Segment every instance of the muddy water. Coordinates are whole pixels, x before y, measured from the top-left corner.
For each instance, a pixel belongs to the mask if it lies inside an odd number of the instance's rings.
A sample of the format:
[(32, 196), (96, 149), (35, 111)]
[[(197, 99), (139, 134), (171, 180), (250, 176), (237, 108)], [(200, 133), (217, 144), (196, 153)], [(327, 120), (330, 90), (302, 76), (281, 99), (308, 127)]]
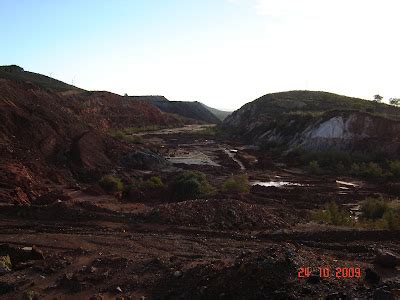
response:
[(184, 153), (178, 156), (169, 157), (165, 157), (168, 161), (174, 164), (178, 164), (197, 165), (205, 165), (216, 166), (220, 166), (219, 164), (215, 162), (206, 154), (202, 152), (198, 151), (192, 151), (194, 152)]
[(297, 183), (282, 181), (264, 181), (266, 182), (260, 181), (252, 181), (254, 182), (250, 182), (252, 186), (259, 185), (265, 187), (279, 187), (277, 188), (288, 186), (305, 186), (302, 184)]

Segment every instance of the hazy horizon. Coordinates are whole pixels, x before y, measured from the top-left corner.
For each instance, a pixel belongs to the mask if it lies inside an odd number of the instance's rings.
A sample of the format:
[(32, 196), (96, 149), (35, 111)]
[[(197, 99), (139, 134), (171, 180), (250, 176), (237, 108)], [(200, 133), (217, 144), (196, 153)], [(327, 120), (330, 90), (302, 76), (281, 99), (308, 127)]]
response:
[(367, 99), (378, 93), (386, 99), (400, 96), (400, 87), (397, 82), (396, 72), (400, 67), (399, 53), (400, 43), (396, 38), (400, 22), (396, 16), (399, 6), (394, 0), (373, 1), (369, 0), (337, 1), (333, 2), (310, 0), (259, 0), (151, 1), (71, 1), (65, 2), (29, 0), (16, 1), (4, 0), (0, 2), (0, 21), (5, 47), (0, 48), (0, 65), (16, 64), (29, 71), (43, 74), (88, 90), (105, 90), (119, 94), (140, 95), (162, 95), (170, 100), (191, 101), (200, 101), (209, 106), (225, 110), (234, 110), (264, 94), (292, 90), (317, 90)]

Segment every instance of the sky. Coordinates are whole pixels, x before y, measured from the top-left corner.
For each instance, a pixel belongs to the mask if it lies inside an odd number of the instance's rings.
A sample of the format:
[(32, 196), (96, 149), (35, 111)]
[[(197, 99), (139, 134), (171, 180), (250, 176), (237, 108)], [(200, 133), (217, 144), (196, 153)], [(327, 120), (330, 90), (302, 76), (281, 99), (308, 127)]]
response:
[(400, 1), (394, 0), (165, 0), (0, 0), (0, 65), (17, 64), (26, 70), (44, 74), (88, 90), (105, 90), (120, 94), (139, 95), (165, 95), (169, 100), (198, 101), (219, 109), (233, 110), (267, 93), (294, 90), (319, 90), (368, 99), (372, 99), (375, 94), (381, 94), (387, 102), (390, 97), (400, 97), (400, 84), (398, 73), (400, 69), (399, 9)]

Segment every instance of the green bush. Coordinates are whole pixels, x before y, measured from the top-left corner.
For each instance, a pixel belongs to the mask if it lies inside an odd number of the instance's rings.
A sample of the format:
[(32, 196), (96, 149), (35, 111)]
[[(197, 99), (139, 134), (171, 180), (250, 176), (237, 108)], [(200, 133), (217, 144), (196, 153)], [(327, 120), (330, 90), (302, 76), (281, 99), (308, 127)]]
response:
[(132, 135), (124, 130), (115, 130), (108, 133), (113, 137), (118, 139), (133, 144), (138, 144), (143, 143), (143, 141), (142, 137), (138, 136)]
[(362, 218), (365, 219), (370, 219), (374, 220), (382, 218), (387, 211), (391, 210), (391, 209), (388, 204), (384, 199), (380, 198), (367, 198), (361, 205)]
[(360, 168), (360, 172), (362, 176), (369, 178), (375, 178), (382, 177), (383, 175), (383, 171), (381, 167), (376, 163), (372, 162), (367, 163), (369, 164), (361, 164)]
[(360, 165), (358, 163), (354, 163), (351, 165), (350, 172), (353, 175), (359, 175), (360, 173)]
[(205, 174), (197, 171), (183, 171), (174, 178), (170, 185), (171, 190), (176, 197), (180, 199), (186, 199), (200, 197), (209, 195), (213, 193), (213, 189), (207, 180)]
[(383, 224), (383, 228), (389, 229), (392, 230), (396, 230), (400, 229), (400, 217), (399, 213), (397, 213), (392, 209), (388, 209), (384, 214), (382, 218)]
[(113, 192), (122, 191), (124, 188), (124, 186), (122, 182), (119, 178), (116, 177), (111, 175), (106, 175), (108, 176), (104, 176), (100, 179), (99, 184), (103, 189), (109, 192)]
[(379, 164), (372, 162), (368, 162), (370, 163), (363, 163), (357, 164), (359, 163), (354, 163), (351, 165), (350, 172), (352, 175), (359, 176), (366, 178), (383, 178), (387, 176), (386, 172), (385, 174), (382, 168)]
[(124, 191), (126, 195), (129, 195), (130, 191), (135, 190), (143, 191), (148, 190), (160, 189), (164, 187), (165, 186), (160, 177), (158, 176), (153, 176), (148, 179), (144, 181), (140, 180), (136, 181), (132, 183), (127, 186), (126, 187)]
[(249, 183), (247, 175), (243, 174), (244, 175), (234, 175), (229, 178), (224, 182), (223, 187), (223, 191), (233, 193), (249, 193)]
[(398, 160), (393, 160), (395, 161), (390, 161), (388, 162), (389, 170), (392, 175), (396, 177), (400, 177), (400, 161)]
[(318, 220), (331, 225), (341, 226), (350, 225), (352, 224), (352, 221), (350, 217), (350, 213), (344, 210), (339, 208), (339, 206), (333, 201), (329, 203), (326, 206), (325, 210), (314, 213), (313, 218), (313, 219)]
[(163, 188), (164, 186), (164, 184), (159, 176), (153, 176), (151, 177), (142, 183), (142, 187), (145, 189), (154, 189)]
[(314, 160), (312, 161), (310, 161), (308, 167), (310, 173), (315, 174), (319, 174), (321, 173), (321, 169), (318, 162)]
[(391, 203), (382, 198), (367, 198), (361, 205), (361, 210), (362, 214), (360, 220), (360, 226), (365, 227), (385, 229), (393, 230), (400, 229), (400, 216), (399, 211), (396, 211), (396, 207)]

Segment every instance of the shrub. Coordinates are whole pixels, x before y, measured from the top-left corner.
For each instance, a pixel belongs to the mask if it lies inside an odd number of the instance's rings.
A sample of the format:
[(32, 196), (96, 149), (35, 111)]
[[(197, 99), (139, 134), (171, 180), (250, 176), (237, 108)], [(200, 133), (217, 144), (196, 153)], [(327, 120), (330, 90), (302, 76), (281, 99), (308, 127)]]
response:
[(314, 214), (313, 218), (317, 220), (322, 221), (328, 224), (338, 226), (351, 225), (352, 221), (350, 217), (350, 213), (342, 209), (340, 209), (336, 203), (337, 202), (333, 202), (333, 201), (326, 205), (326, 209), (324, 211), (320, 211)]
[(116, 131), (111, 131), (110, 134), (113, 137), (126, 142), (133, 144), (139, 144), (143, 142), (143, 141), (142, 137), (138, 136), (132, 135), (124, 130), (114, 130)]
[(388, 164), (390, 173), (391, 173), (396, 177), (400, 177), (400, 162), (399, 160), (395, 160), (393, 161), (389, 161)]
[(318, 161), (312, 160), (314, 161), (310, 161), (308, 167), (310, 173), (315, 174), (320, 174), (321, 172), (321, 171)]
[(396, 230), (400, 229), (400, 218), (399, 213), (397, 213), (392, 209), (388, 209), (384, 214), (382, 218), (383, 222), (383, 228), (389, 229), (392, 230)]
[(346, 169), (343, 163), (340, 161), (341, 162), (337, 163), (336, 168), (336, 172), (340, 174), (343, 174), (346, 170)]
[(351, 165), (350, 172), (353, 175), (359, 175), (360, 173), (360, 165), (358, 163), (354, 163)]
[(367, 164), (363, 163), (360, 167), (360, 172), (362, 176), (369, 178), (373, 178), (382, 177), (383, 173), (383, 172), (382, 168), (376, 163), (370, 162)]
[(378, 164), (373, 162), (365, 163), (364, 162), (359, 164), (358, 163), (354, 163), (351, 165), (350, 172), (353, 175), (359, 176), (367, 178), (381, 178), (386, 176), (388, 174), (384, 174), (382, 167)]
[(116, 177), (111, 175), (106, 175), (108, 176), (104, 176), (100, 179), (99, 184), (103, 189), (109, 192), (113, 192), (122, 191), (124, 187), (123, 183), (122, 182), (119, 178)]
[(213, 189), (207, 180), (205, 174), (197, 171), (183, 171), (174, 178), (170, 186), (171, 189), (175, 196), (180, 199), (185, 199), (205, 196), (213, 193)]
[(380, 198), (368, 198), (362, 203), (361, 207), (362, 217), (364, 219), (370, 219), (374, 220), (379, 219), (383, 217), (385, 213), (391, 210), (388, 204), (384, 199)]
[(243, 174), (244, 175), (236, 175), (232, 176), (225, 181), (223, 185), (223, 190), (227, 192), (234, 193), (248, 193), (249, 191), (249, 183), (247, 175)]
[(159, 176), (153, 176), (148, 179), (144, 181), (140, 180), (128, 185), (125, 189), (124, 191), (125, 195), (129, 195), (130, 192), (134, 190), (144, 191), (145, 190), (149, 190), (160, 189), (164, 187), (164, 184)]
[(154, 189), (163, 188), (164, 186), (164, 184), (159, 176), (153, 176), (151, 177), (145, 181), (141, 184), (142, 188), (147, 189)]

